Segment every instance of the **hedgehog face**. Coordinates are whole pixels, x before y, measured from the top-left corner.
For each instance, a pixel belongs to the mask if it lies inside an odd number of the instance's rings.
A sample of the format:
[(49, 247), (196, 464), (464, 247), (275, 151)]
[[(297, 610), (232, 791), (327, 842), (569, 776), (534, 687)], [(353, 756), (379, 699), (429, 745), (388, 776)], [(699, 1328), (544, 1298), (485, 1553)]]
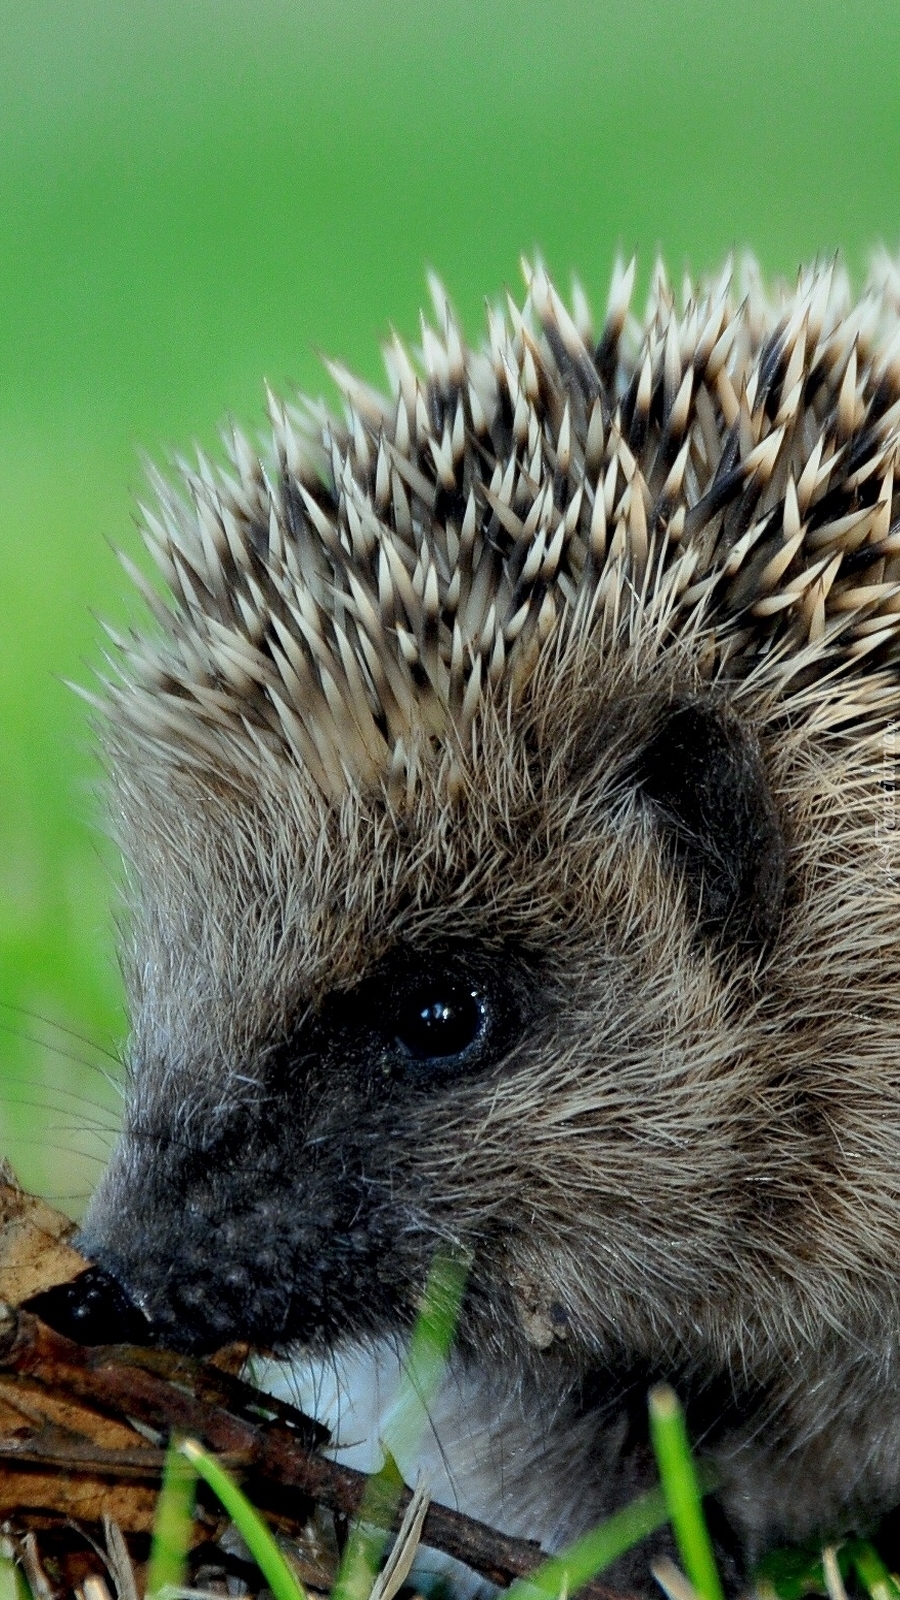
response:
[[(735, 1223), (708, 1213), (706, 1164), (736, 1111), (742, 1081), (739, 1043), (731, 1067), (720, 1049), (724, 1015), (752, 1003), (752, 974), (779, 924), (784, 884), (783, 835), (755, 737), (718, 696), (662, 699), (658, 683), (623, 691), (610, 664), (602, 692), (585, 696), (579, 725), (559, 728), (556, 697), (519, 709), (517, 732), (489, 717), (467, 766), (454, 749), (454, 796), (447, 797), (447, 753), (434, 759), (413, 808), (398, 809), (374, 790), (317, 808), (308, 792), (239, 795), (188, 782), (161, 798), (128, 782), (127, 814), (140, 819), (129, 848), (141, 888), (132, 1093), (123, 1140), (92, 1211), (86, 1247), (122, 1280), (165, 1338), (211, 1346), (233, 1337), (327, 1345), (348, 1336), (392, 1332), (406, 1321), (439, 1240), (475, 1249), (484, 1315), (535, 1330), (534, 1284), (546, 1277), (545, 1308), (595, 1350), (616, 1334), (629, 1277), (663, 1261), (686, 1226), (717, 1235)], [(590, 1184), (601, 1305), (583, 1305), (583, 1221), (565, 1213), (550, 1142), (563, 1134), (570, 1181)], [(674, 1143), (694, 1181), (679, 1170), (674, 1228), (668, 1152)]]
[[(530, 275), (526, 308), (491, 316), (487, 346), (469, 351), (439, 288), (418, 368), (397, 341), (388, 350), (389, 398), (336, 369), (347, 420), (271, 404), (273, 445), (263, 460), (234, 434), (230, 469), (185, 470), (183, 499), (162, 484), (145, 535), (172, 593), (166, 604), (138, 573), (159, 632), (117, 640), (119, 673), (102, 697), (115, 826), (130, 870), (131, 929), (125, 955), (133, 1019), (126, 1126), (85, 1225), (84, 1245), (145, 1310), (161, 1338), (199, 1348), (230, 1338), (328, 1349), (406, 1326), (438, 1244), (463, 1244), (474, 1260), (460, 1338), (474, 1365), (519, 1380), (559, 1373), (570, 1396), (647, 1366), (723, 1393), (760, 1395), (780, 1488), (738, 1481), (734, 1513), (752, 1530), (851, 1526), (845, 1506), (896, 1503), (899, 1441), (884, 1425), (884, 1386), (900, 1347), (900, 995), (895, 974), (900, 902), (893, 824), (900, 681), (899, 275), (888, 264), (857, 307), (835, 271), (815, 269), (767, 301), (756, 280), (687, 287), (680, 311), (660, 269), (643, 324), (628, 316), (629, 274), (616, 274), (606, 324), (596, 339), (581, 297), (571, 317), (541, 269)], [(732, 1453), (746, 1463), (763, 1431), (759, 1412)]]

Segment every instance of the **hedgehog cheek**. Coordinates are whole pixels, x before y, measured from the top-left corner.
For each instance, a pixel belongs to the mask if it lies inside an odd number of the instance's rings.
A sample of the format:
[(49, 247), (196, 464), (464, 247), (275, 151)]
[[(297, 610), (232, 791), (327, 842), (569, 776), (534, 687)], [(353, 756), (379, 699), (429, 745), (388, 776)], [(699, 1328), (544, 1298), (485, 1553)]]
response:
[(683, 874), (687, 895), (700, 932), (727, 946), (758, 950), (768, 945), (777, 933), (782, 914), (786, 879), (786, 852), (782, 826), (756, 737), (728, 706), (714, 700), (679, 701), (669, 708), (643, 753), (639, 768), (639, 787), (654, 811), (669, 857)]

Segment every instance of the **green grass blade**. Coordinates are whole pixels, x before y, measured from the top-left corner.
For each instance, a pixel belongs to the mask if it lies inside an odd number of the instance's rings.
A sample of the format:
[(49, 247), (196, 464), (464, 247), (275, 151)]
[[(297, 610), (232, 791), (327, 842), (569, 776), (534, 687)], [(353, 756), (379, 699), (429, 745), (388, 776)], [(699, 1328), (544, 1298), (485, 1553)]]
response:
[(191, 1544), (196, 1485), (196, 1470), (173, 1439), (167, 1451), (160, 1494), (156, 1505), (146, 1586), (147, 1600), (152, 1600), (165, 1589), (184, 1586), (187, 1557)]
[(33, 1593), (23, 1570), (10, 1552), (12, 1548), (10, 1542), (4, 1538), (0, 1547), (0, 1600), (33, 1600)]
[(305, 1591), (261, 1516), (218, 1461), (193, 1440), (184, 1440), (179, 1447), (194, 1468), (214, 1492), (236, 1526), (276, 1600), (306, 1600)]
[(847, 1551), (852, 1566), (861, 1585), (873, 1600), (898, 1600), (900, 1593), (897, 1582), (874, 1547), (866, 1540), (852, 1540)]
[[(820, 1551), (804, 1547), (787, 1547), (768, 1552), (759, 1562), (753, 1574), (751, 1590), (764, 1600), (802, 1600), (809, 1595), (824, 1595), (826, 1591)], [(838, 1552), (839, 1567), (844, 1573), (844, 1550)]]
[(386, 1453), (395, 1457), (414, 1451), (427, 1425), (431, 1406), (441, 1385), (455, 1336), (470, 1263), (469, 1257), (460, 1252), (446, 1253), (441, 1252), (433, 1260), (405, 1358), (396, 1396), (385, 1419), (382, 1435)]
[(725, 1600), (703, 1512), (701, 1490), (687, 1436), (682, 1409), (673, 1390), (664, 1384), (651, 1391), (649, 1403), (651, 1437), (676, 1542), (688, 1578), (702, 1600)]
[[(823, 1554), (819, 1547), (807, 1545), (802, 1547), (784, 1548), (769, 1552), (758, 1565), (753, 1578), (753, 1588), (759, 1594), (772, 1600), (801, 1600), (810, 1595), (824, 1595), (828, 1593), (823, 1566)], [(841, 1578), (851, 1585), (851, 1593), (858, 1593), (857, 1585), (874, 1600), (900, 1600), (900, 1586), (873, 1545), (867, 1540), (852, 1538), (838, 1546), (835, 1553)]]
[(383, 1428), (384, 1464), (368, 1481), (360, 1510), (345, 1551), (330, 1600), (366, 1600), (386, 1550), (404, 1484), (395, 1455), (412, 1454), (427, 1423), (430, 1407), (441, 1384), (456, 1331), (470, 1263), (464, 1252), (439, 1252), (432, 1262), (395, 1397)]
[(611, 1565), (617, 1558), (669, 1521), (669, 1511), (662, 1488), (655, 1488), (634, 1500), (595, 1529), (575, 1541), (564, 1551), (551, 1557), (526, 1578), (517, 1580), (508, 1590), (506, 1600), (534, 1600), (537, 1595), (552, 1600), (564, 1593), (571, 1594)]
[(387, 1453), (382, 1468), (368, 1479), (358, 1517), (352, 1528), (341, 1562), (330, 1600), (367, 1600), (389, 1541), (389, 1534), (404, 1485), (402, 1476), (392, 1455)]

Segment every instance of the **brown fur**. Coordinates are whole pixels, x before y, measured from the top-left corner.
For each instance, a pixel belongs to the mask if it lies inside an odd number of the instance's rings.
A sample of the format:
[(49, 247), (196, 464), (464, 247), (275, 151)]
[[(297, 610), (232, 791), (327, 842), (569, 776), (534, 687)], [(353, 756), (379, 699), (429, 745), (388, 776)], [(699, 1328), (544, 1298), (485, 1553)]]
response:
[[(489, 354), (465, 352), (443, 300), (419, 378), (396, 352), (397, 396), (388, 402), (343, 379), (352, 409), (345, 428), (319, 416), (303, 430), (275, 407), (275, 457), (265, 469), (235, 440), (236, 482), (205, 468), (189, 481), (195, 509), (166, 498), (150, 536), (176, 592), (159, 638), (122, 641), (124, 683), (106, 691), (116, 827), (129, 863), (133, 917), (126, 958), (133, 1010), (132, 1083), (124, 1136), (88, 1219), (85, 1242), (172, 1339), (240, 1335), (329, 1347), (402, 1331), (438, 1240), (475, 1250), (458, 1356), (463, 1409), (502, 1413), (495, 1484), (471, 1505), (521, 1532), (563, 1539), (643, 1483), (649, 1469), (637, 1419), (652, 1375), (676, 1380), (725, 1479), (721, 1501), (746, 1561), (774, 1542), (868, 1527), (900, 1499), (900, 1425), (895, 1414), (900, 1333), (900, 898), (894, 828), (899, 619), (897, 281), (888, 267), (858, 309), (824, 268), (769, 303), (757, 286), (737, 305), (726, 283), (689, 292), (681, 313), (659, 273), (642, 328), (627, 320), (619, 279), (599, 343), (571, 320), (540, 270)], [(399, 947), (440, 964), (458, 945), (509, 980), (519, 1026), (501, 1058), (431, 1086), (380, 1088), (340, 1033), (369, 975)], [(639, 763), (676, 707), (709, 707), (765, 787), (760, 914), (703, 921), (730, 848), (648, 798)], [(521, 563), (542, 536), (545, 553), (526, 582)]]

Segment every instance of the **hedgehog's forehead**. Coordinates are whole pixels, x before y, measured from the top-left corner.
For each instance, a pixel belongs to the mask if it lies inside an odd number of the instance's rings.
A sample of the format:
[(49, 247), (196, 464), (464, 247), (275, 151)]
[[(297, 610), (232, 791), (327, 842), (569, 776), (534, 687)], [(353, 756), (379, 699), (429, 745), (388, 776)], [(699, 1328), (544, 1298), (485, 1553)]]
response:
[(264, 974), (266, 990), (291, 995), (299, 984), (311, 993), (351, 984), (397, 942), (513, 937), (532, 942), (546, 918), (545, 895), (557, 890), (554, 841), (562, 839), (561, 807), (541, 813), (523, 740), (515, 736), (503, 749), (482, 745), (462, 757), (457, 745), (435, 739), (411, 753), (416, 780), (401, 792), (387, 783), (347, 781), (342, 795), (327, 797), (302, 766), (284, 761), (245, 769), (202, 767), (176, 769), (165, 759), (149, 765), (144, 753), (120, 744), (114, 766), (119, 839), (132, 865), (135, 913), (152, 942), (178, 945), (177, 969), (194, 972), (202, 990), (212, 968), (230, 992), (242, 994)]
[(659, 271), (643, 325), (628, 316), (629, 274), (615, 278), (606, 323), (596, 336), (581, 297), (570, 315), (543, 271), (531, 274), (526, 305), (492, 317), (483, 349), (467, 349), (446, 300), (437, 291), (438, 330), (425, 330), (418, 367), (397, 340), (387, 353), (393, 393), (384, 396), (335, 368), (348, 408), (345, 426), (312, 405), (302, 415), (272, 401), (273, 446), (260, 458), (237, 433), (228, 442), (234, 471), (184, 469), (185, 496), (159, 483), (159, 509), (146, 515), (146, 539), (175, 600), (170, 607), (137, 575), (162, 627), (158, 637), (122, 640), (126, 682), (111, 695), (130, 728), (198, 763), (298, 765), (328, 799), (357, 785), (386, 783), (395, 794), (415, 788), (421, 751), (455, 738), (464, 749), (482, 711), (520, 696), (560, 641), (600, 635), (654, 654), (680, 637), (702, 642), (710, 672), (722, 650), (753, 660), (808, 656), (808, 675), (840, 658), (855, 665), (872, 651), (896, 661), (900, 631), (900, 499), (894, 482), (900, 412), (896, 275), (886, 272), (854, 310), (839, 274), (816, 268), (772, 305), (756, 284), (741, 302), (726, 279), (688, 289), (682, 310)]

